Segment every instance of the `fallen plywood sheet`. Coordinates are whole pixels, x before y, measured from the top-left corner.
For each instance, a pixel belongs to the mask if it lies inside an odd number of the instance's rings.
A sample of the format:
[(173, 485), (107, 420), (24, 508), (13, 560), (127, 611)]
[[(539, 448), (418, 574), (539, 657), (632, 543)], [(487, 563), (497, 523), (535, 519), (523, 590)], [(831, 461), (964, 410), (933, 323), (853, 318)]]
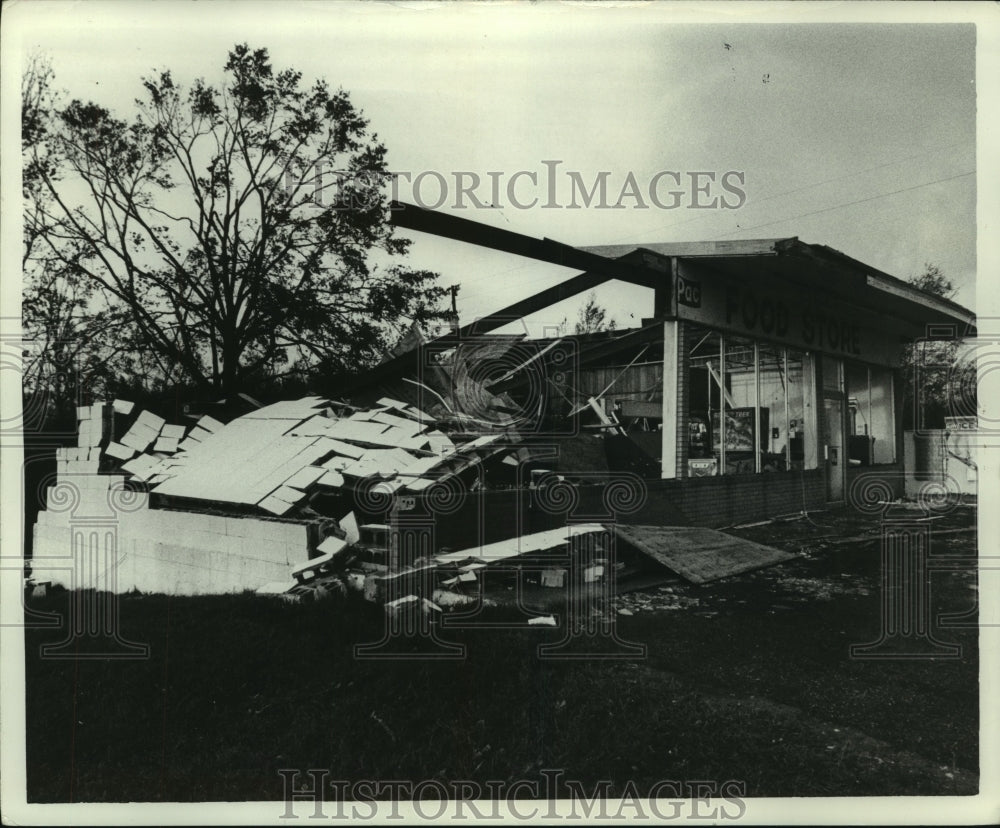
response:
[(701, 584), (790, 560), (795, 556), (791, 553), (706, 528), (614, 524), (613, 528), (617, 537), (693, 583)]
[(476, 559), (488, 564), (531, 553), (565, 547), (571, 537), (605, 531), (605, 527), (600, 524), (573, 524), (567, 526), (512, 538), (473, 548), (436, 555), (434, 560), (443, 565), (453, 565), (460, 564), (470, 559)]

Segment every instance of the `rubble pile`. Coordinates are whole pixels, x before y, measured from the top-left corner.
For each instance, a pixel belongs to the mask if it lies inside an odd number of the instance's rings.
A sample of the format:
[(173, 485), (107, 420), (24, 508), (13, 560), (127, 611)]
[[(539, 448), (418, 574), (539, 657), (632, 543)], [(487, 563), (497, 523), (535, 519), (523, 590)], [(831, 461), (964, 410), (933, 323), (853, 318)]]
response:
[[(517, 435), (501, 431), (457, 442), (437, 426), (436, 418), (405, 403), (383, 397), (369, 410), (315, 397), (266, 405), (225, 423), (206, 414), (177, 424), (122, 399), (78, 408), (78, 447), (57, 449), (57, 474), (33, 531), (32, 581), (84, 588), (190, 594), (250, 589), (282, 593), (305, 580), (354, 544), (364, 544), (351, 504), (360, 500), (384, 508), (388, 498), (399, 491), (419, 493), (497, 454), (516, 454)], [(369, 561), (384, 568), (388, 561), (369, 554)]]
[[(356, 595), (385, 605), (390, 615), (417, 611), (431, 614), (487, 599), (487, 588), (554, 595), (560, 590), (615, 592), (622, 578), (672, 572), (698, 584), (786, 560), (790, 554), (708, 529), (630, 524), (576, 523), (450, 551), (413, 520), (399, 517), (408, 509), (437, 528), (438, 512), (417, 510), (433, 502), (447, 507), (455, 478), (458, 493), (481, 466), (494, 475), (532, 459), (530, 447), (508, 423), (493, 423), (488, 432), (442, 404), (428, 413), (407, 402), (384, 396), (368, 408), (312, 396), (258, 407), (224, 422), (210, 415), (185, 415), (178, 424), (123, 399), (78, 408), (78, 446), (57, 450), (58, 473), (34, 528), (30, 581), (40, 587), (54, 583), (73, 588), (190, 594), (247, 590), (290, 598)], [(580, 485), (568, 468), (566, 476), (532, 468), (528, 488)], [(692, 607), (692, 602), (664, 593), (648, 606), (639, 599), (626, 599), (621, 610)]]
[(224, 425), (205, 415), (191, 428), (167, 425), (162, 419), (143, 411), (122, 440), (109, 446), (110, 456), (126, 460), (121, 467), (135, 480), (145, 482), (158, 495), (251, 507), (282, 517), (309, 508), (311, 495), (317, 491), (358, 487), (360, 481), (375, 481), (374, 494), (390, 495), (404, 488), (417, 493), (498, 451), (508, 450), (516, 435), (503, 433), (485, 435), (458, 445), (436, 426), (435, 418), (404, 403), (385, 398), (368, 411), (312, 396), (300, 400), (281, 402), (252, 411)]

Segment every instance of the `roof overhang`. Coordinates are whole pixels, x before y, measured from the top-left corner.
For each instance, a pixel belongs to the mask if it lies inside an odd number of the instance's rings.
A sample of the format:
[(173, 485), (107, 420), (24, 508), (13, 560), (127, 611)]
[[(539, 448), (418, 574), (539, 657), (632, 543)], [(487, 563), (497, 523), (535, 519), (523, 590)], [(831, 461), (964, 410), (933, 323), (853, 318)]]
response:
[[(659, 290), (671, 287), (672, 262), (685, 261), (739, 281), (778, 280), (808, 291), (821, 300), (825, 297), (849, 303), (868, 316), (877, 317), (902, 338), (940, 335), (975, 336), (975, 314), (955, 302), (928, 293), (828, 247), (804, 243), (795, 237), (697, 242), (636, 244), (575, 247), (546, 238), (537, 238), (409, 204), (391, 202), (391, 220), (394, 225), (583, 271), (559, 284), (415, 349), (440, 347), (482, 334), (614, 278)], [(361, 381), (370, 381), (401, 370), (419, 355), (410, 352), (379, 365)], [(651, 336), (651, 330), (645, 327), (639, 337)], [(623, 347), (625, 343), (617, 341), (611, 348)]]
[(600, 246), (582, 248), (592, 254), (622, 256), (639, 252), (662, 257), (689, 260), (729, 278), (751, 282), (769, 279), (797, 286), (818, 295), (848, 302), (870, 313), (883, 317), (893, 327), (905, 328), (911, 336), (934, 335), (934, 328), (952, 329), (951, 336), (971, 336), (975, 334), (976, 317), (972, 311), (948, 299), (929, 293), (827, 246), (805, 243), (794, 237), (785, 238)]

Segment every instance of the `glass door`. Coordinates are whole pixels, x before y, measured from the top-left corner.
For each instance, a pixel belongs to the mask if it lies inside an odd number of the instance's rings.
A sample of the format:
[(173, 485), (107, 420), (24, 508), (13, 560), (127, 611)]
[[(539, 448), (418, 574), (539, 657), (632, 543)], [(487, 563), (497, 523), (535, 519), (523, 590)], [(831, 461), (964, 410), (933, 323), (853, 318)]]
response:
[(845, 458), (843, 450), (843, 437), (844, 403), (842, 398), (828, 398), (823, 399), (822, 440), (826, 478), (827, 500), (831, 502), (844, 500), (845, 474)]

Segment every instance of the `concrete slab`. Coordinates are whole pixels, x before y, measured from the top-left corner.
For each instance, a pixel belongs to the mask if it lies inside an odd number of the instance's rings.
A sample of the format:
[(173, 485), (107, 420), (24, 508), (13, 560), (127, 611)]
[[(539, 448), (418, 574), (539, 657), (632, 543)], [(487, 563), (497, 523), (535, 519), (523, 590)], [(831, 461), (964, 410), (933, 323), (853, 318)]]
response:
[(312, 466), (306, 466), (284, 481), (284, 485), (299, 489), (306, 489), (325, 475), (328, 471), (322, 467)]
[(478, 559), (488, 564), (525, 554), (557, 548), (568, 543), (570, 538), (579, 535), (607, 531), (602, 524), (574, 524), (574, 525), (521, 536), (485, 545), (435, 556), (435, 560), (442, 564), (458, 564), (469, 559)]

